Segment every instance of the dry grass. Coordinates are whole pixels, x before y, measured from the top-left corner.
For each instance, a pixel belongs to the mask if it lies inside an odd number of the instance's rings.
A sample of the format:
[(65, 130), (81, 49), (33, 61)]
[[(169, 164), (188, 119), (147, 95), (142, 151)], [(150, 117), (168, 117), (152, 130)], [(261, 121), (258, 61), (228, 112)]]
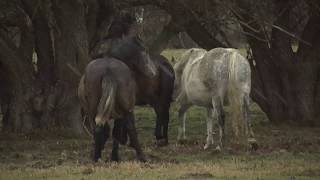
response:
[[(70, 135), (65, 131), (37, 132), (26, 134), (0, 134), (0, 179), (8, 180), (13, 179), (284, 179), (320, 179), (320, 128), (305, 128), (270, 125), (266, 120), (264, 114), (254, 105), (251, 114), (255, 121), (255, 129), (260, 148), (257, 152), (244, 152), (228, 148), (222, 153), (216, 152), (214, 148), (204, 151), (202, 148), (205, 141), (205, 129), (204, 110), (196, 107), (191, 109), (187, 123), (188, 142), (183, 145), (176, 144), (177, 126), (177, 120), (176, 113), (172, 112), (170, 127), (170, 146), (161, 148), (156, 148), (153, 143), (154, 112), (147, 108), (138, 108), (136, 112), (136, 118), (140, 139), (145, 152), (148, 157), (149, 162), (144, 164), (135, 161), (134, 151), (130, 148), (125, 146), (121, 147), (122, 163), (114, 163), (109, 161), (109, 157), (111, 145), (110, 140), (102, 157), (107, 161), (94, 164), (89, 157), (92, 147), (92, 141), (87, 137), (80, 137), (76, 138)], [(174, 106), (171, 111), (176, 111)]]

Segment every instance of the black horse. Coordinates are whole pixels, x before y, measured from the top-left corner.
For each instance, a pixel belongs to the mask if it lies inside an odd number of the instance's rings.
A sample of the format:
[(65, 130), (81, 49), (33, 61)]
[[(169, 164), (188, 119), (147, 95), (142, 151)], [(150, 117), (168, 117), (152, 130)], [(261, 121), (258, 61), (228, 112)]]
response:
[[(129, 44), (124, 41), (117, 39), (112, 39), (113, 44), (109, 51), (107, 55), (118, 59), (126, 63), (133, 72), (137, 85), (136, 105), (140, 106), (147, 105), (152, 106), (155, 111), (157, 116), (156, 121), (155, 133), (157, 145), (162, 146), (168, 144), (168, 135), (169, 113), (170, 105), (172, 101), (172, 97), (174, 82), (175, 77), (173, 68), (166, 58), (160, 55), (150, 55), (151, 63), (156, 69), (156, 75), (152, 77), (150, 76), (146, 76), (140, 72), (131, 64), (130, 59), (129, 53), (131, 49), (131, 44)], [(140, 43), (142, 43), (139, 39)]]
[(95, 146), (94, 147), (94, 161), (97, 161), (101, 156), (101, 152), (107, 139), (109, 136), (109, 126), (108, 122), (112, 119), (114, 119), (113, 141), (112, 160), (119, 160), (118, 151), (119, 142), (124, 144), (125, 142), (120, 131), (124, 128), (131, 141), (131, 144), (137, 152), (138, 160), (145, 161), (144, 155), (139, 145), (136, 130), (134, 124), (133, 112), (136, 101), (136, 96), (138, 88), (134, 75), (127, 65), (127, 64), (138, 73), (144, 76), (153, 78), (156, 74), (155, 68), (149, 57), (136, 38), (128, 38), (123, 40), (123, 45), (129, 48), (122, 52), (127, 55), (126, 64), (115, 58), (109, 57), (100, 58), (92, 61), (86, 68), (85, 73), (82, 77), (79, 84), (78, 93), (82, 108), (87, 115), (90, 122), (95, 122), (94, 135)]

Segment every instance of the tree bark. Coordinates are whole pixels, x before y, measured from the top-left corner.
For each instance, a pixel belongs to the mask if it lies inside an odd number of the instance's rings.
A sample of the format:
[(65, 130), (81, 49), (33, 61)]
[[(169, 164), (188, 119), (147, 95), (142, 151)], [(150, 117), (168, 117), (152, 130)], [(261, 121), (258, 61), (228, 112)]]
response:
[[(72, 128), (77, 133), (82, 133), (82, 119), (80, 111), (80, 107), (76, 93), (79, 79), (80, 77), (69, 68), (73, 67), (82, 72), (89, 61), (89, 44), (90, 40), (94, 39), (97, 29), (97, 23), (91, 21), (97, 21), (99, 12), (94, 10), (98, 2), (94, 0), (88, 1), (81, 0), (72, 2), (59, 0), (54, 1), (48, 0), (42, 1), (22, 0), (21, 7), (25, 13), (25, 18), (30, 20), (29, 24), (30, 28), (24, 33), (23, 28), (19, 26), (24, 38), (19, 47), (16, 47), (14, 43), (4, 33), (0, 34), (0, 62), (4, 69), (8, 70), (8, 76), (10, 84), (8, 88), (10, 93), (10, 102), (9, 111), (10, 117), (8, 121), (9, 126), (18, 131), (25, 130), (31, 130), (35, 128), (49, 128), (53, 126)], [(32, 62), (32, 55), (34, 51), (37, 53), (38, 59), (37, 65), (38, 69), (36, 76)], [(88, 7), (92, 8), (89, 15)]]
[(201, 47), (205, 49), (210, 50), (217, 47), (225, 47), (225, 45), (220, 42), (221, 41), (216, 40), (204, 26), (204, 24), (200, 22), (200, 21), (196, 14), (192, 9), (192, 7), (189, 7), (184, 1), (178, 0), (176, 1), (161, 1), (158, 6), (166, 10), (171, 16), (173, 21), (185, 29), (185, 30), (194, 41)]
[(151, 52), (154, 54), (160, 54), (162, 50), (164, 50), (166, 47), (169, 41), (172, 37), (176, 35), (180, 32), (180, 28), (175, 25), (175, 21), (174, 23), (171, 19), (170, 22), (165, 26), (164, 27), (162, 31), (158, 36), (153, 43), (150, 48), (150, 52)]
[[(266, 113), (270, 120), (277, 123), (293, 123), (297, 124), (312, 125), (319, 122), (317, 120), (317, 111), (319, 95), (318, 90), (319, 84), (318, 80), (319, 74), (319, 55), (315, 52), (319, 52), (319, 38), (317, 35), (320, 31), (319, 25), (315, 23), (320, 21), (318, 14), (313, 14), (310, 19), (304, 30), (302, 39), (313, 44), (310, 46), (300, 42), (298, 53), (294, 53), (291, 47), (291, 37), (278, 29), (272, 28), (270, 46), (266, 43), (258, 40), (251, 36), (247, 36), (248, 41), (252, 50), (254, 60), (256, 65), (251, 62), (253, 85), (252, 97), (261, 107)], [(290, 1), (278, 4), (282, 9), (286, 9), (278, 19), (273, 23), (290, 30), (289, 18), (291, 11), (286, 7)], [(263, 32), (259, 33), (253, 33), (247, 26), (242, 26), (243, 30), (258, 37), (263, 37)], [(253, 19), (246, 14), (241, 15), (247, 23)], [(259, 29), (259, 25), (255, 23), (250, 25), (254, 28)]]
[(6, 73), (6, 77), (3, 81), (10, 82), (5, 84), (8, 87), (4, 87), (7, 95), (11, 97), (7, 97), (6, 101), (8, 101), (9, 113), (8, 122), (5, 128), (9, 128), (16, 131), (26, 130), (30, 130), (32, 127), (32, 121), (29, 117), (30, 107), (28, 106), (30, 101), (30, 96), (32, 92), (33, 79), (32, 70), (32, 66), (28, 65), (23, 54), (19, 50), (13, 43), (6, 35), (3, 31), (0, 34), (0, 58), (2, 66)]

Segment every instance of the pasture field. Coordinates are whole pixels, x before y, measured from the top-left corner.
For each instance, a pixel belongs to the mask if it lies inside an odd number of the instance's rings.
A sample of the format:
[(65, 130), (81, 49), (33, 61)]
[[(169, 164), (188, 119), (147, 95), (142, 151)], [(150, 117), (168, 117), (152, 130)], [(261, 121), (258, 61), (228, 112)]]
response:
[[(140, 142), (148, 159), (147, 163), (136, 162), (134, 151), (128, 146), (120, 146), (121, 163), (110, 162), (111, 141), (109, 140), (103, 153), (103, 162), (93, 163), (90, 158), (93, 140), (88, 136), (75, 137), (67, 130), (60, 130), (40, 131), (24, 134), (0, 133), (0, 180), (30, 179), (57, 179), (76, 180), (101, 179), (203, 179), (320, 179), (320, 127), (302, 127), (270, 124), (264, 113), (253, 103), (250, 108), (250, 114), (253, 121), (253, 126), (259, 146), (259, 150), (252, 152), (245, 152), (235, 148), (227, 148), (222, 152), (215, 151), (215, 147), (203, 151), (206, 136), (205, 110), (195, 106), (188, 111), (187, 127), (187, 134), (188, 140), (183, 144), (177, 144), (176, 140), (178, 127), (177, 106), (173, 104), (170, 112), (169, 139), (169, 146), (157, 148), (154, 143), (153, 131), (155, 123), (155, 113), (149, 107), (137, 108), (135, 112), (138, 132)], [(162, 54), (168, 57), (173, 56), (177, 59), (183, 50), (177, 51), (167, 51)], [(217, 124), (215, 124), (215, 132), (217, 132)]]
[(75, 138), (66, 131), (58, 130), (52, 130), (48, 132), (35, 132), (27, 134), (9, 134), (1, 133), (0, 138), (0, 180), (27, 179), (67, 179), (74, 180), (97, 179), (320, 179), (320, 128), (290, 127), (283, 125), (278, 126), (272, 125), (267, 122), (264, 114), (254, 105), (251, 108), (251, 115), (254, 120), (254, 128), (260, 147), (256, 152), (244, 152), (226, 148), (225, 152), (216, 152), (214, 147), (208, 150), (203, 150), (206, 134), (205, 112), (202, 108), (194, 107), (188, 112), (187, 129), (188, 141), (182, 145), (176, 143), (178, 121), (174, 105), (171, 111), (172, 116), (169, 129), (170, 145), (166, 147), (156, 148), (153, 142), (153, 133), (155, 113), (149, 108), (137, 108), (136, 115), (136, 123), (142, 146), (148, 158), (148, 163), (140, 163), (135, 160), (134, 150), (126, 146), (120, 146), (121, 163), (110, 162), (109, 158), (112, 142), (108, 141), (102, 158), (107, 162), (92, 163), (89, 155), (92, 149), (92, 140), (87, 136)]

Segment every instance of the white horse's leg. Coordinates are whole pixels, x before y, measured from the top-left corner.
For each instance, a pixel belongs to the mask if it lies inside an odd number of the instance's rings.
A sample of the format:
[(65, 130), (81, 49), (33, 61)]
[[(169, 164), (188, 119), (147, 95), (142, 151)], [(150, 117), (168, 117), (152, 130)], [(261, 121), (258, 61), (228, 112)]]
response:
[(252, 129), (251, 118), (249, 116), (249, 105), (250, 103), (249, 94), (245, 94), (243, 98), (244, 98), (243, 101), (243, 114), (244, 120), (246, 124), (246, 134), (248, 138), (248, 142), (252, 145), (255, 150), (257, 147), (256, 139), (254, 137), (254, 133)]
[(178, 113), (178, 117), (180, 125), (178, 131), (178, 141), (183, 140), (181, 139), (185, 140), (186, 139), (185, 130), (186, 132), (185, 128), (186, 114), (186, 112), (190, 106), (191, 105), (181, 105), (181, 106)]
[(225, 112), (224, 114), (222, 99), (219, 97), (217, 97), (213, 99), (212, 102), (214, 110), (217, 114), (218, 119), (219, 131), (219, 145), (217, 147), (218, 150), (221, 150), (223, 147), (225, 135), (225, 131), (224, 127), (225, 123)]
[(215, 143), (214, 142), (213, 135), (213, 115), (212, 111), (215, 109), (207, 108), (207, 136), (206, 143), (204, 147), (205, 150), (209, 148), (211, 144)]

